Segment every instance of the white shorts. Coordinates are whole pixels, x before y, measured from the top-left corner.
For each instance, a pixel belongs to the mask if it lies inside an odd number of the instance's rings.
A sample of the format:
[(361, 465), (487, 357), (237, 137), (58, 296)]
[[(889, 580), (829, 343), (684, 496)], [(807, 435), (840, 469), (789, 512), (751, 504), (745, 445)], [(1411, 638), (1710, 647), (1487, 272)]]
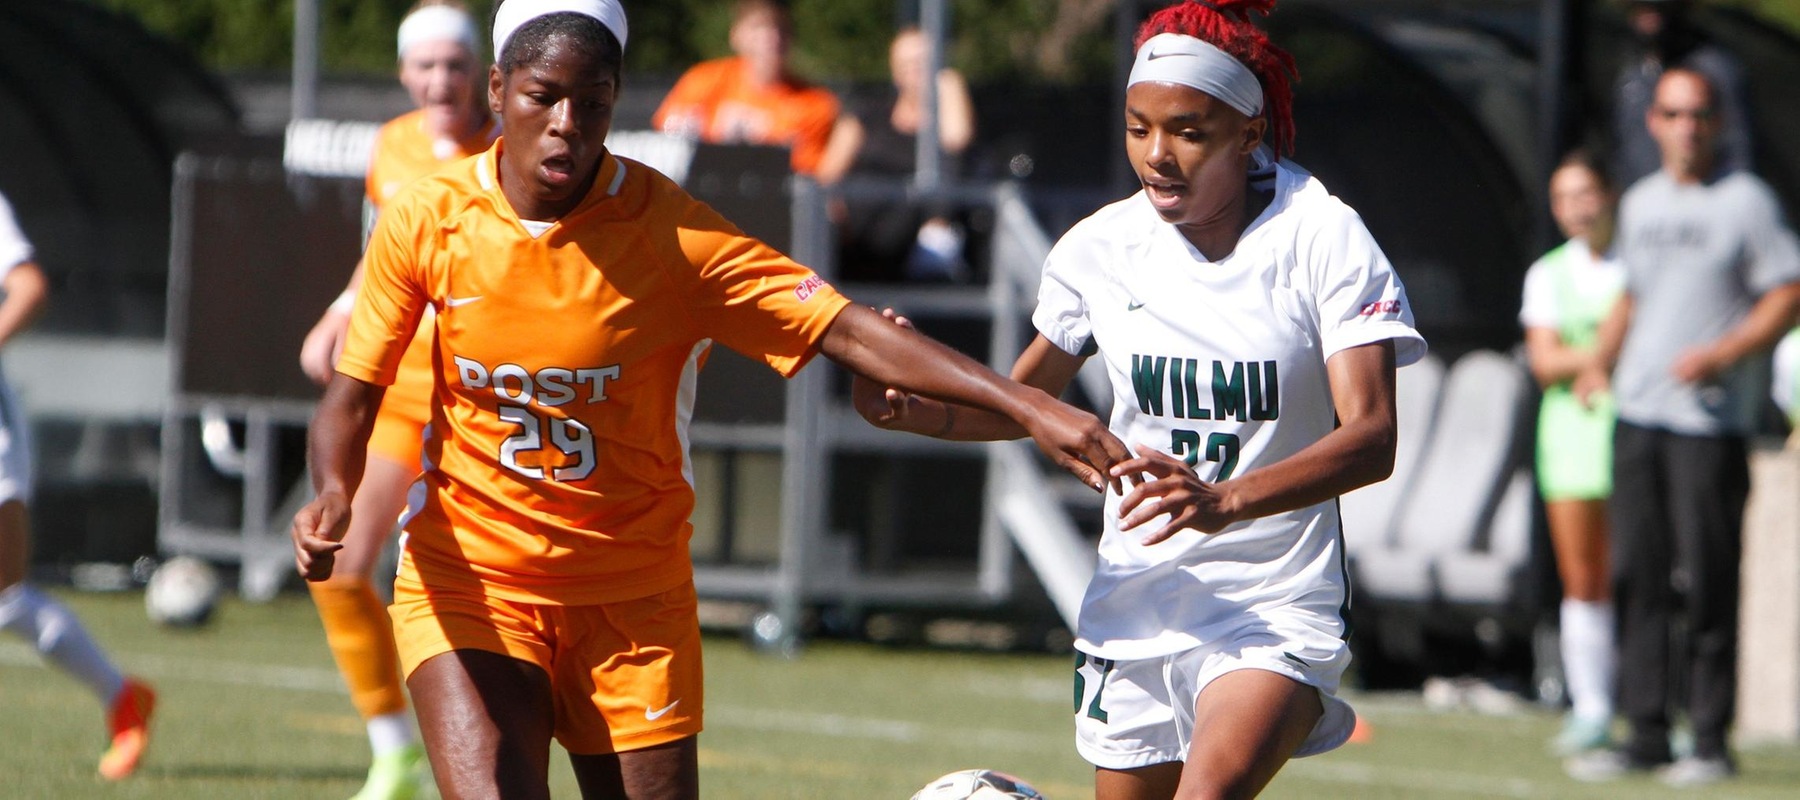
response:
[(0, 379), (0, 503), (15, 500), (29, 503), (32, 490), (29, 427), (18, 399), (4, 381)]
[(1185, 760), (1193, 737), (1197, 697), (1215, 678), (1240, 669), (1257, 669), (1282, 675), (1318, 689), (1324, 709), (1321, 719), (1296, 752), (1295, 758), (1323, 753), (1342, 745), (1354, 729), (1355, 715), (1349, 704), (1334, 695), (1350, 657), (1347, 643), (1330, 636), (1281, 637), (1264, 629), (1225, 642), (1204, 645), (1163, 657), (1117, 662), (1079, 653), (1075, 679), (1077, 749), (1084, 759), (1100, 768), (1123, 770)]

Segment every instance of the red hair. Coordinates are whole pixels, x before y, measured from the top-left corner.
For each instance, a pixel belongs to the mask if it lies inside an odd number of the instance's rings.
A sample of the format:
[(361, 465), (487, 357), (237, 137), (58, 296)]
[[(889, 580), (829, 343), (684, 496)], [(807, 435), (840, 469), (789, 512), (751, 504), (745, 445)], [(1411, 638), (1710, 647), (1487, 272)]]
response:
[(1296, 130), (1292, 114), (1292, 82), (1298, 79), (1297, 67), (1291, 54), (1271, 43), (1266, 33), (1248, 20), (1252, 11), (1267, 16), (1276, 0), (1183, 0), (1154, 13), (1139, 27), (1133, 49), (1140, 48), (1149, 38), (1162, 33), (1173, 33), (1201, 39), (1237, 59), (1257, 77), (1264, 91), (1264, 114), (1269, 120), (1272, 143), (1279, 154), (1292, 155)]

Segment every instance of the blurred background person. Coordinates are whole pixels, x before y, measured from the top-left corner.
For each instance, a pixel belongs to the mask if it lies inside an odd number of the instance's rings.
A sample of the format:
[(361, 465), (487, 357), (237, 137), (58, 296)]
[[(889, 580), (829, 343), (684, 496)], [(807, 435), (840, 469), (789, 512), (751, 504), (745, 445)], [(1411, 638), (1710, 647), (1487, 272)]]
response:
[[(89, 688), (106, 709), (110, 745), (98, 764), (99, 773), (108, 780), (121, 780), (135, 771), (148, 744), (148, 727), (156, 696), (147, 684), (121, 674), (70, 610), (29, 583), (31, 531), (26, 503), (33, 489), (27, 421), (18, 415), (19, 401), (0, 378), (0, 628), (23, 639), (45, 659)], [(5, 344), (37, 318), (47, 300), (47, 281), (5, 198), (0, 196), (0, 331), (0, 346)]]
[[(372, 751), (371, 767), (358, 800), (412, 797), (422, 780), (425, 760), (409, 714), (388, 612), (371, 576), (405, 505), (406, 493), (420, 471), (423, 431), (430, 418), (432, 394), (430, 326), (423, 323), (404, 359), (395, 385), (385, 394), (372, 436), (352, 521), (331, 580), (308, 583), (337, 664), (366, 727)], [(454, 0), (426, 0), (416, 5), (400, 25), (397, 37), (399, 78), (417, 108), (388, 122), (380, 129), (366, 180), (366, 204), (377, 211), (404, 186), (450, 162), (487, 149), (497, 134), (479, 79), (486, 76), (476, 43), (476, 24), (467, 10)], [(348, 327), (351, 304), (363, 277), (360, 262), (343, 295), (324, 315), (304, 342), (300, 362), (309, 376), (322, 385), (328, 382)]]
[(834, 93), (794, 75), (789, 60), (794, 25), (787, 5), (779, 0), (738, 0), (729, 36), (734, 56), (702, 62), (688, 70), (673, 87), (651, 119), (654, 129), (713, 143), (737, 143), (787, 146), (792, 150), (791, 168), (826, 185), (842, 179), (860, 145), (857, 128), (841, 120), (841, 103)]
[(1691, 0), (1625, 0), (1625, 13), (1633, 44), (1618, 75), (1614, 93), (1615, 176), (1619, 185), (1626, 188), (1662, 167), (1662, 152), (1644, 124), (1657, 83), (1664, 70), (1677, 67), (1689, 68), (1707, 77), (1719, 97), (1716, 111), (1724, 118), (1719, 140), (1718, 165), (1723, 170), (1748, 170), (1753, 167), (1752, 130), (1748, 114), (1748, 96), (1743, 66), (1737, 57), (1706, 38), (1690, 21)]
[[(1627, 273), (1625, 289), (1601, 327), (1597, 355), (1577, 380), (1577, 396), (1591, 398), (1611, 382), (1619, 414), (1614, 437), (1614, 491), (1610, 503), (1620, 662), (1630, 666), (1631, 679), (1620, 682), (1619, 710), (1631, 724), (1630, 737), (1619, 750), (1594, 751), (1569, 762), (1569, 772), (1579, 779), (1595, 780), (1659, 768), (1664, 782), (1685, 787), (1714, 783), (1736, 775), (1727, 740), (1735, 709), (1742, 526), (1749, 485), (1747, 438), (1758, 430), (1768, 387), (1768, 350), (1793, 326), (1800, 308), (1800, 247), (1771, 188), (1752, 174), (1723, 167), (1716, 150), (1724, 123), (1709, 79), (1697, 71), (1673, 68), (1661, 76), (1645, 123), (1662, 151), (1662, 169), (1629, 188), (1619, 208), (1619, 254)], [(1672, 668), (1687, 672), (1687, 721), (1693, 733), (1693, 750), (1675, 762), (1671, 745)], [(1672, 630), (1678, 615), (1685, 624), (1687, 647), (1674, 653)]]
[(1615, 413), (1610, 395), (1596, 394), (1585, 406), (1572, 392), (1572, 382), (1594, 357), (1598, 328), (1623, 288), (1624, 271), (1613, 250), (1617, 194), (1603, 166), (1586, 151), (1576, 151), (1563, 158), (1550, 181), (1550, 209), (1566, 241), (1537, 260), (1525, 274), (1521, 316), (1531, 370), (1543, 391), (1537, 422), (1536, 474), (1544, 501), (1563, 592), (1560, 614), (1560, 649), (1572, 710), (1553, 745), (1557, 753), (1565, 756), (1610, 744), (1615, 666), (1614, 610), (1610, 599), (1606, 499), (1611, 493), (1612, 441)]
[[(954, 220), (954, 206), (929, 199), (923, 205), (903, 199), (863, 199), (854, 197), (847, 199), (841, 263), (850, 276), (928, 281), (961, 281), (968, 276), (963, 254), (964, 232)], [(930, 42), (919, 27), (901, 29), (890, 45), (889, 64), (893, 90), (870, 98), (845, 122), (859, 127), (861, 146), (850, 169), (850, 177), (910, 182), (916, 173), (918, 134), (923, 121)], [(942, 154), (943, 179), (949, 183), (962, 175), (964, 157), (975, 135), (975, 113), (966, 82), (958, 71), (945, 67), (937, 74), (937, 131)]]

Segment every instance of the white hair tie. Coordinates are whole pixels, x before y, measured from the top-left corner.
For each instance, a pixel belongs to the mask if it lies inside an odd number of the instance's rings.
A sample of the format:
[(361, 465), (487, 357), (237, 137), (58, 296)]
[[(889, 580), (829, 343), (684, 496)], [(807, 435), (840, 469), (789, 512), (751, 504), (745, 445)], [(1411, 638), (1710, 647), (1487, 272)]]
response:
[(477, 48), (477, 35), (474, 20), (464, 11), (450, 6), (434, 5), (420, 8), (407, 16), (399, 26), (397, 37), (397, 53), (403, 59), (409, 48), (422, 42), (431, 41), (453, 41), (463, 45), (473, 53)]
[(517, 30), (529, 21), (552, 13), (569, 12), (581, 14), (597, 20), (613, 34), (623, 50), (626, 43), (628, 30), (625, 12), (618, 0), (505, 0), (496, 15), (493, 28), (494, 58), (499, 61), (506, 44)]
[(1139, 50), (1128, 80), (1128, 87), (1143, 82), (1166, 82), (1191, 87), (1219, 99), (1246, 116), (1255, 117), (1262, 113), (1264, 99), (1261, 84), (1249, 68), (1232, 56), (1213, 45), (1195, 37), (1173, 33), (1162, 33), (1148, 39)]

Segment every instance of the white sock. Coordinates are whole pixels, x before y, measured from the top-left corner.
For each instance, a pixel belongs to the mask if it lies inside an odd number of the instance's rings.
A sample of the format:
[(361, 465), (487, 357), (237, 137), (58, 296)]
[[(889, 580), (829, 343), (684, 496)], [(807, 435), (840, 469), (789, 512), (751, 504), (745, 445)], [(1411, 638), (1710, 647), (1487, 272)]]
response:
[(0, 592), (0, 629), (10, 631), (31, 643), (42, 656), (89, 687), (106, 708), (122, 689), (123, 678), (89, 636), (77, 618), (62, 604), (25, 583), (19, 583)]
[(1565, 676), (1575, 716), (1591, 719), (1609, 719), (1613, 712), (1613, 685), (1616, 660), (1613, 607), (1610, 601), (1598, 602), (1564, 599), (1561, 605), (1561, 626), (1560, 639)]
[(409, 715), (403, 711), (376, 716), (367, 721), (367, 729), (373, 754), (376, 758), (411, 745), (415, 742), (414, 730)]

